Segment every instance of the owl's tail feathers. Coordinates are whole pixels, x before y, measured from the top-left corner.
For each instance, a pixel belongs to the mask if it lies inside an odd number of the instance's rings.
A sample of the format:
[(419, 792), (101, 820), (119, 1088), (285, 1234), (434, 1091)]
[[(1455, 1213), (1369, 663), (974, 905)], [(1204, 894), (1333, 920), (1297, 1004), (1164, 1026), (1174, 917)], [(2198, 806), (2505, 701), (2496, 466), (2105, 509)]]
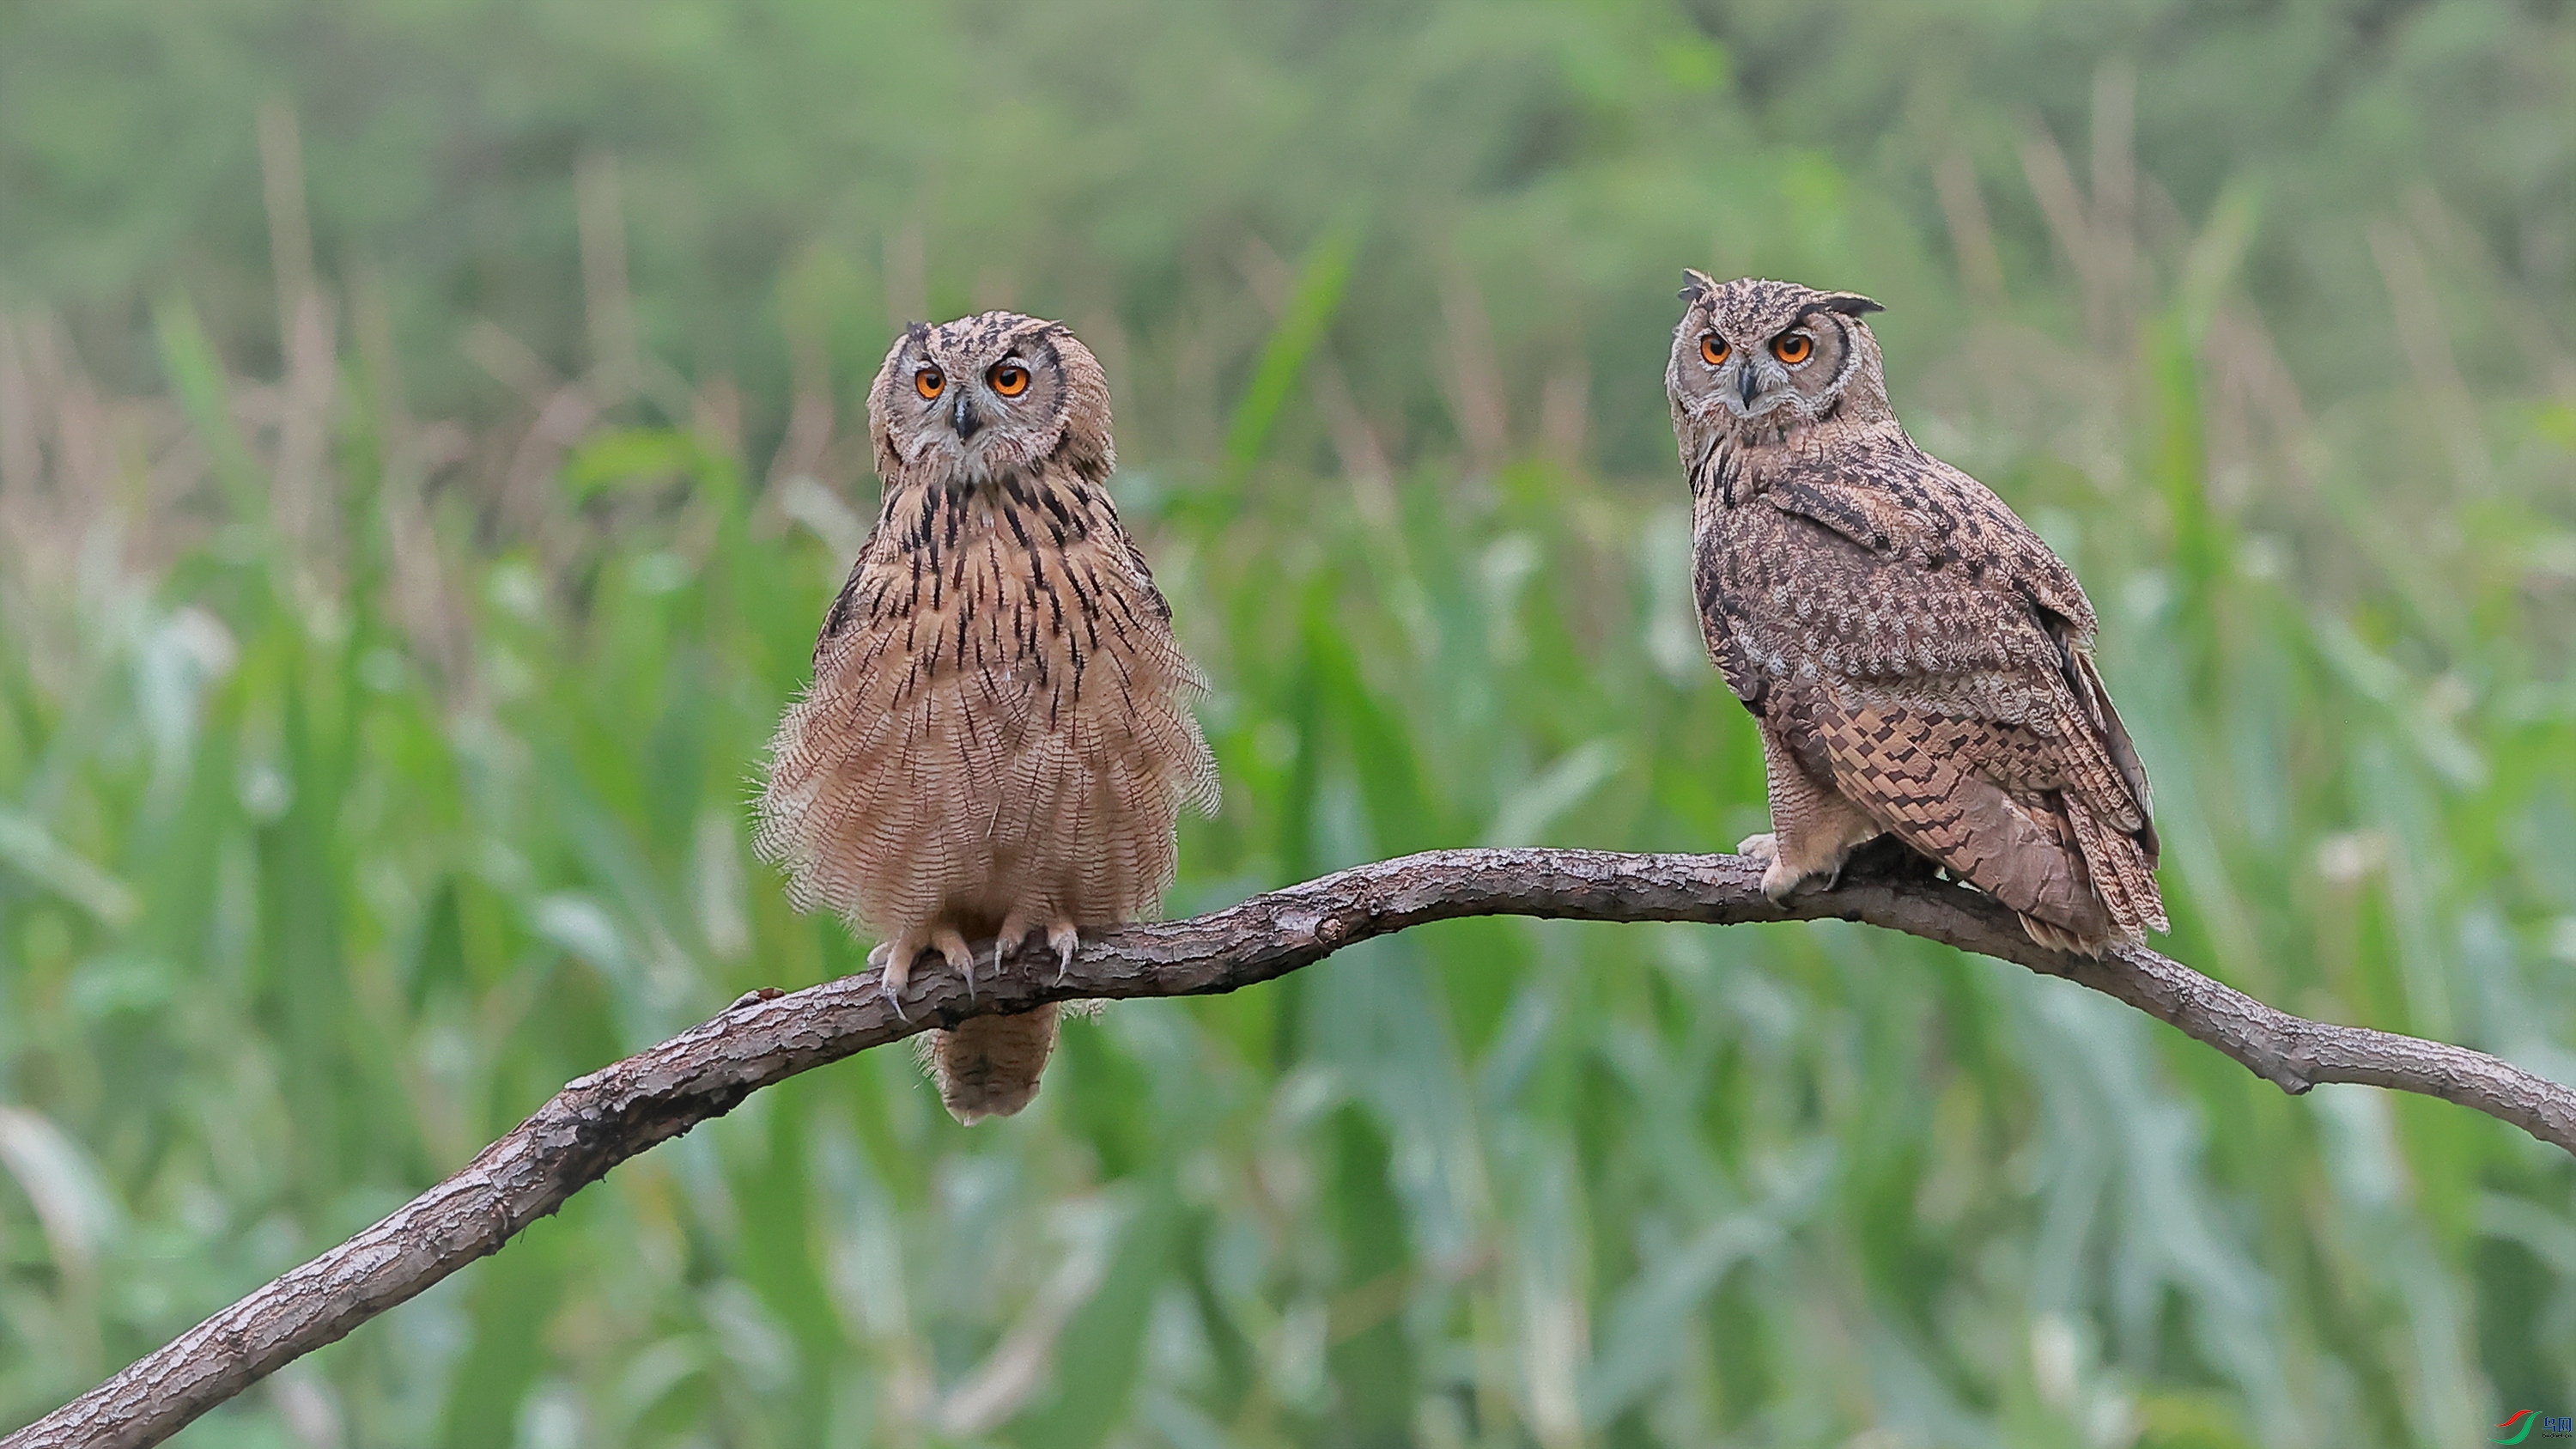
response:
[(1972, 774), (1960, 776), (1944, 803), (1956, 812), (1955, 821), (1922, 831), (1930, 852), (1956, 875), (1994, 896), (2018, 913), (2035, 940), (2058, 949), (2085, 950), (2078, 942), (2099, 941), (2114, 929), (2105, 904), (2092, 888), (2078, 842), (2064, 814), (2043, 804), (2017, 799), (1988, 778)]
[(1973, 826), (1957, 859), (1942, 857), (1956, 875), (1961, 873), (2014, 909), (2032, 940), (2053, 949), (2094, 956), (2116, 944), (2142, 941), (2147, 932), (2168, 929), (2151, 858), (2139, 836), (2100, 819), (2079, 799), (2066, 794), (2026, 804), (1980, 779), (1962, 792), (1963, 820)]
[(2025, 917), (2025, 926), (2040, 943), (2095, 955), (2111, 944), (2142, 941), (2148, 932), (2165, 932), (2170, 928), (2154, 873), (2154, 838), (2151, 831), (2129, 832), (2101, 820), (2079, 799), (2062, 797), (2066, 818), (2080, 851), (2083, 868), (2110, 924), (2107, 932), (2084, 935), (2071, 945), (2042, 934), (2038, 924)]
[(1059, 1008), (1051, 1002), (1021, 1014), (974, 1016), (949, 1029), (924, 1034), (919, 1052), (937, 1082), (943, 1104), (960, 1123), (970, 1125), (987, 1117), (1014, 1115), (1034, 1098), (1058, 1035)]

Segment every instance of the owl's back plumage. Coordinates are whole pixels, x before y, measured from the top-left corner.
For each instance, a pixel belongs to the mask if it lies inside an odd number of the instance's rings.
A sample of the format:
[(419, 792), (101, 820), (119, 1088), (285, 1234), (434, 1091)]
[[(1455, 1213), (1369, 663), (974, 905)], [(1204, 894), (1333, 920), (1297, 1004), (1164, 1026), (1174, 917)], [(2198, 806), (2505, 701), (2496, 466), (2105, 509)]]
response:
[[(916, 953), (934, 947), (971, 974), (965, 943), (992, 937), (998, 950), (1042, 929), (1068, 962), (1076, 929), (1149, 917), (1174, 874), (1176, 817), (1183, 804), (1213, 802), (1213, 765), (1189, 704), (1204, 684), (1174, 638), (1169, 608), (1103, 486), (1112, 467), (1106, 387), (1092, 358), (1060, 327), (1007, 313), (912, 331), (891, 353), (870, 398), (885, 503), (817, 640), (812, 684), (781, 721), (760, 806), (759, 851), (787, 868), (799, 908), (827, 906), (881, 933), (888, 990), (898, 993)], [(947, 1106), (963, 1120), (1018, 1111), (1033, 1095), (1056, 1033), (1056, 1007), (972, 1019), (932, 1036), (929, 1054)], [(1019, 377), (1017, 392), (994, 391), (995, 376)]]
[(1808, 876), (1836, 869), (1850, 848), (1884, 831), (2014, 908), (2042, 943), (2090, 952), (2167, 926), (2153, 872), (2158, 851), (2146, 775), (2090, 657), (2096, 616), (2071, 572), (1988, 488), (1915, 446), (1886, 405), (1865, 299), (1766, 282), (1712, 283), (1696, 274), (1667, 382), (1694, 491), (1696, 588), (1706, 640), (1729, 685), (1761, 723), (1775, 811), (1767, 887), (1782, 895)]

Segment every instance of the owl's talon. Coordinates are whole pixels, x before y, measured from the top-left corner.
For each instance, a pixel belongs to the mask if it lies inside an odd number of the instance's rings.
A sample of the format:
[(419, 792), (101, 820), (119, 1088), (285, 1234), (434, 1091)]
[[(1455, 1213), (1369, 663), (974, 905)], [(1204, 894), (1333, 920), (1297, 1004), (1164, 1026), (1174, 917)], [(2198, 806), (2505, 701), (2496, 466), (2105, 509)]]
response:
[(997, 977), (1001, 973), (1007, 948), (1014, 943), (1011, 937), (1006, 934), (996, 938), (993, 946), (991, 970)]
[(1071, 922), (1058, 922), (1049, 932), (1048, 943), (1057, 954), (1058, 971), (1053, 984), (1062, 986), (1079, 951), (1078, 929)]
[(880, 989), (899, 1021), (909, 1024), (911, 1020), (901, 1001), (901, 995), (908, 981), (914, 952), (908, 951), (897, 954), (892, 942), (881, 942), (869, 953), (869, 964), (881, 972)]
[(952, 927), (940, 927), (932, 932), (932, 944), (951, 967), (965, 980), (970, 1001), (975, 993), (974, 958), (970, 949), (960, 933)]
[(1760, 882), (1760, 890), (1775, 905), (1784, 903), (1798, 888), (1806, 878), (1803, 874), (1791, 868), (1784, 861), (1774, 858), (1766, 868)]
[(1784, 902), (1806, 878), (1806, 873), (1793, 868), (1782, 857), (1779, 836), (1775, 831), (1746, 837), (1737, 847), (1737, 853), (1764, 866), (1759, 885), (1764, 895), (1775, 905)]

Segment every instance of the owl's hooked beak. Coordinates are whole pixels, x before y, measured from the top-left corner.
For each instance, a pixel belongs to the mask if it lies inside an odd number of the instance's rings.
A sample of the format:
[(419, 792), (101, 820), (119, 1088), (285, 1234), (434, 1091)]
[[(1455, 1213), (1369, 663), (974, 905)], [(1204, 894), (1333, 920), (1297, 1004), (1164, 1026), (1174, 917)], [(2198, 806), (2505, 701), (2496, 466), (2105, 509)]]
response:
[(1763, 417), (1790, 403), (1795, 393), (1784, 389), (1775, 392), (1751, 359), (1741, 363), (1733, 387), (1721, 385), (1716, 391), (1714, 399), (1736, 418), (1749, 422)]
[(973, 408), (968, 391), (960, 387), (957, 392), (950, 411), (950, 419), (953, 430), (961, 442), (971, 439), (984, 424)]

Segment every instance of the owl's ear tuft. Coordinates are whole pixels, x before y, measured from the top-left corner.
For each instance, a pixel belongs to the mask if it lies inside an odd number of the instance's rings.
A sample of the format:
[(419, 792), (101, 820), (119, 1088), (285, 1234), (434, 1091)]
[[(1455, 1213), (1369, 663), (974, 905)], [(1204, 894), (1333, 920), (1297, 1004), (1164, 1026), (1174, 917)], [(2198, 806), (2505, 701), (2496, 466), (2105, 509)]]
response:
[(1854, 293), (1832, 293), (1824, 295), (1815, 305), (1820, 309), (1854, 317), (1886, 310), (1883, 305), (1870, 298)]
[(1718, 284), (1707, 275), (1695, 269), (1684, 268), (1685, 286), (1677, 297), (1686, 302), (1695, 302), (1713, 295), (1718, 289)]

